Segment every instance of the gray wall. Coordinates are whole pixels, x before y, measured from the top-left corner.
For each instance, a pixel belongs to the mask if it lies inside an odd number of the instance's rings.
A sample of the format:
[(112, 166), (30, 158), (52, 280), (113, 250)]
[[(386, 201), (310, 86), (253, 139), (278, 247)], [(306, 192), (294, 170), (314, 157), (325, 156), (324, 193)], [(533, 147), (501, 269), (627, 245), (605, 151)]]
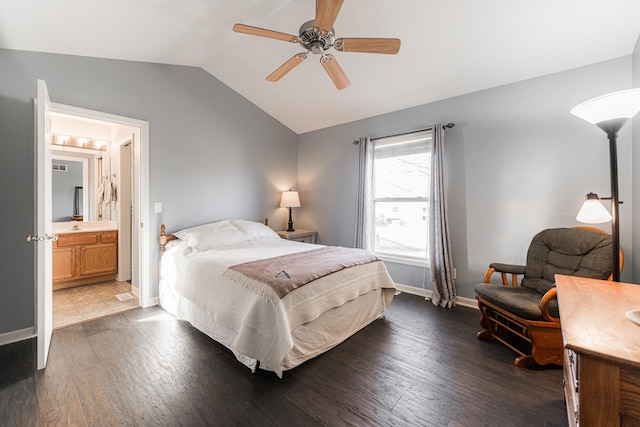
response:
[(277, 208), (280, 191), (295, 186), (297, 173), (297, 135), (204, 71), (198, 68), (6, 50), (0, 49), (0, 140), (2, 151), (0, 172), (2, 215), (0, 230), (3, 240), (0, 252), (0, 269), (2, 276), (0, 287), (0, 334), (34, 326), (34, 247), (25, 242), (25, 236), (34, 231), (34, 126), (33, 99), (36, 95), (36, 79), (46, 79), (51, 101), (148, 121), (150, 125), (150, 193), (146, 195), (153, 210), (153, 202), (163, 201), (163, 214), (152, 214), (150, 243), (152, 262), (149, 274), (153, 291), (157, 294), (157, 231), (162, 221), (173, 231), (182, 227), (230, 217), (260, 220), (267, 216), (284, 216)]
[[(608, 145), (604, 131), (568, 113), (574, 105), (598, 95), (631, 87), (631, 55), (602, 63), (491, 89), (343, 125), (307, 133), (299, 136), (298, 157), (299, 192), (307, 201), (300, 210), (298, 221), (300, 227), (318, 229), (321, 243), (348, 246), (353, 245), (358, 149), (351, 141), (363, 136), (377, 137), (420, 129), (435, 123), (455, 122), (455, 128), (446, 131), (445, 146), (448, 203), (451, 228), (453, 259), (457, 272), (458, 295), (474, 298), (473, 285), (481, 281), (490, 262), (524, 263), (527, 249), (533, 235), (544, 228), (581, 225), (574, 219), (585, 196), (590, 190), (604, 196), (610, 195)], [(621, 226), (622, 244), (628, 259), (632, 260), (631, 125), (620, 132), (619, 145), (620, 200), (629, 201), (621, 208)], [(395, 282), (422, 288), (424, 276), (430, 282), (428, 273), (422, 268), (386, 263)], [(632, 269), (628, 264), (621, 278), (630, 282)], [(603, 229), (610, 232), (610, 224), (601, 224)]]
[[(53, 160), (53, 163), (67, 166), (67, 171), (60, 171), (54, 170), (52, 174), (52, 221), (56, 222), (71, 221), (74, 208), (75, 186), (83, 187), (83, 166), (82, 162), (59, 160)], [(82, 201), (80, 198), (80, 209), (82, 213)]]
[[(25, 236), (34, 230), (34, 157), (33, 102), (38, 78), (46, 80), (52, 101), (149, 121), (150, 129), (150, 202), (163, 201), (164, 212), (151, 217), (151, 283), (155, 293), (157, 278), (157, 229), (162, 222), (171, 230), (232, 216), (252, 219), (271, 218), (274, 229), (284, 226), (287, 212), (277, 208), (280, 190), (298, 187), (303, 205), (295, 214), (297, 227), (318, 229), (320, 243), (351, 246), (353, 242), (358, 149), (351, 142), (362, 136), (376, 137), (418, 129), (439, 122), (455, 122), (457, 127), (447, 131), (445, 151), (448, 171), (448, 192), (454, 256), (460, 296), (473, 297), (472, 285), (481, 280), (489, 261), (522, 263), (531, 235), (546, 227), (578, 225), (574, 218), (587, 191), (609, 194), (608, 150), (603, 132), (569, 114), (571, 106), (597, 95), (633, 86), (640, 86), (640, 54), (637, 47), (634, 55), (573, 70), (479, 92), (298, 136), (201, 69), (196, 68), (5, 50), (0, 49), (0, 137), (2, 151), (0, 172), (1, 234), (4, 240), (0, 254), (2, 277), (0, 284), (0, 334), (34, 326), (34, 248), (25, 242)], [(626, 201), (621, 210), (622, 244), (628, 260), (622, 279), (631, 282), (633, 268), (639, 278), (640, 250), (632, 252), (632, 241), (640, 248), (640, 230), (631, 228), (632, 217), (640, 203), (640, 188), (632, 188), (632, 155), (634, 176), (640, 176), (640, 150), (631, 151), (632, 130), (636, 146), (640, 143), (638, 117), (634, 126), (629, 125), (620, 133), (619, 146), (621, 199)], [(421, 287), (425, 272), (419, 268), (388, 264), (395, 281)]]

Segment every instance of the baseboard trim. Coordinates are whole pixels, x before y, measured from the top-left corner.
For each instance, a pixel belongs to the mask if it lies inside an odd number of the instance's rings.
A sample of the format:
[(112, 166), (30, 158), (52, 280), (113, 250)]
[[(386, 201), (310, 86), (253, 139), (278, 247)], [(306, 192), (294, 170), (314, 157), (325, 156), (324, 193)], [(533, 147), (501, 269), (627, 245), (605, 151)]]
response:
[(2, 346), (29, 339), (36, 337), (35, 331), (33, 327), (30, 328), (27, 328), (2, 334), (0, 334), (0, 346)]
[[(427, 299), (431, 298), (433, 291), (425, 289), (407, 285), (396, 283), (396, 288), (400, 291), (406, 293), (423, 297)], [(457, 296), (455, 301), (457, 305), (470, 308), (478, 309), (478, 305), (476, 300), (470, 298)]]
[(151, 297), (153, 298), (148, 298), (147, 300), (143, 302), (141, 300), (141, 302), (140, 306), (144, 308), (154, 306), (159, 305), (159, 297)]

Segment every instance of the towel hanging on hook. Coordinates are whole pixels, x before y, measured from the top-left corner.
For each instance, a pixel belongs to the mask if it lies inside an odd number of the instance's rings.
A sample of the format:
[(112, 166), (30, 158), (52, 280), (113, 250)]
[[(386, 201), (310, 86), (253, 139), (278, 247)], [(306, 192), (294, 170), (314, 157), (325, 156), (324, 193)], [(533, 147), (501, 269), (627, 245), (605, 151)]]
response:
[(104, 176), (98, 189), (97, 199), (99, 203), (107, 204), (117, 201), (117, 190), (115, 182), (115, 173), (110, 176)]

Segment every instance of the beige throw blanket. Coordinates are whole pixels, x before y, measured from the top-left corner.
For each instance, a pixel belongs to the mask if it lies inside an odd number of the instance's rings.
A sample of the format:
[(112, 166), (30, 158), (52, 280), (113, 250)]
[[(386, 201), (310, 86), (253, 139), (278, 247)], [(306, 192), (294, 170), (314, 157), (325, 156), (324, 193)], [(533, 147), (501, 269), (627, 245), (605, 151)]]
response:
[(318, 249), (235, 265), (231, 266), (223, 275), (242, 282), (242, 276), (262, 282), (270, 286), (275, 291), (280, 299), (295, 289), (317, 279), (348, 267), (378, 261), (377, 257), (367, 251), (360, 249), (327, 246)]

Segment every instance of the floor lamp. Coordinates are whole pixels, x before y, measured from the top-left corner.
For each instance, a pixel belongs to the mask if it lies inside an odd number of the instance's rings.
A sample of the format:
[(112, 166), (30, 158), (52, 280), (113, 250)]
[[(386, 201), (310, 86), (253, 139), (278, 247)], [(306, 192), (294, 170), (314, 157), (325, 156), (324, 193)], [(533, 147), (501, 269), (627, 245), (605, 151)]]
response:
[[(626, 123), (630, 119), (640, 111), (640, 88), (636, 88), (607, 94), (587, 101), (575, 106), (571, 111), (572, 114), (597, 126), (606, 133), (609, 141), (611, 194), (611, 198), (599, 198), (595, 193), (589, 193), (585, 202), (577, 217), (578, 221), (592, 223), (600, 223), (612, 220), (612, 272), (614, 281), (620, 282), (620, 259), (619, 212), (617, 154), (617, 140), (618, 132)], [(611, 215), (604, 215), (603, 210), (607, 211), (598, 200), (611, 199)], [(603, 209), (594, 214), (594, 209), (599, 210), (596, 204), (600, 205)]]

